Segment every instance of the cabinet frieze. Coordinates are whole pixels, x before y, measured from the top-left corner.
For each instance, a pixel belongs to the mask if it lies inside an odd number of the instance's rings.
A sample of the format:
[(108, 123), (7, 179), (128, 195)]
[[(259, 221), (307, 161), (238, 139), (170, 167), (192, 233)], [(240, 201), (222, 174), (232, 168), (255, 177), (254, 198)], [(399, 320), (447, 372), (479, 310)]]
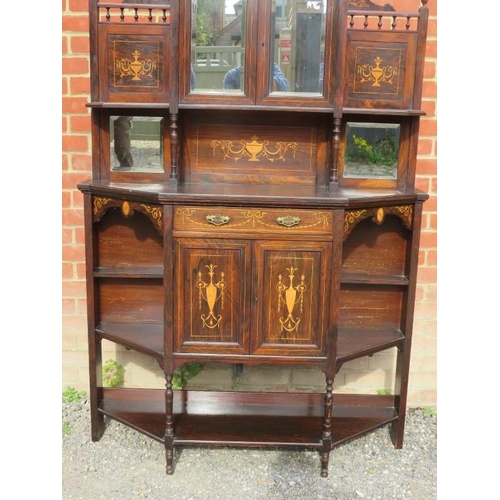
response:
[(332, 211), (303, 210), (289, 209), (258, 209), (218, 207), (209, 208), (185, 207), (178, 207), (175, 212), (174, 225), (174, 230), (196, 231), (196, 230), (225, 232), (242, 231), (254, 232), (260, 230), (275, 232), (300, 232), (320, 234), (330, 234), (332, 230)]

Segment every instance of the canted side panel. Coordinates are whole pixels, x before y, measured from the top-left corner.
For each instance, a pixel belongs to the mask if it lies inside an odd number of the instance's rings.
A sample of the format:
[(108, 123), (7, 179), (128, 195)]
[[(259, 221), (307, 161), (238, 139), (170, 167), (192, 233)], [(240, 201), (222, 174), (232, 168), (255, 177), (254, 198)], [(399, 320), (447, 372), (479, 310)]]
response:
[(162, 279), (98, 278), (96, 286), (99, 315), (98, 322), (137, 323), (148, 323), (163, 324), (164, 291)]
[(158, 231), (148, 217), (141, 213), (136, 211), (130, 217), (125, 217), (119, 208), (111, 208), (105, 213), (100, 221), (96, 222), (97, 268), (154, 268), (163, 269), (163, 252), (162, 239)]
[(389, 33), (352, 31), (348, 33), (348, 39), (345, 107), (374, 108), (411, 109), (415, 74), (416, 51), (417, 33)]
[(99, 45), (100, 92), (102, 101), (115, 102), (168, 102), (169, 98), (168, 80), (170, 56), (169, 49), (170, 28), (166, 26), (135, 26), (127, 25), (121, 26), (100, 24), (99, 29)]
[(348, 328), (353, 329), (386, 330), (401, 329), (401, 324), (406, 287), (396, 286), (372, 285), (349, 285), (343, 284), (341, 288), (339, 302), (339, 328), (344, 329)]
[(259, 276), (255, 300), (257, 311), (253, 316), (257, 319), (254, 353), (263, 354), (286, 354), (319, 355), (323, 353), (324, 343), (324, 299), (327, 294), (328, 259), (331, 251), (331, 245), (326, 243), (308, 244), (299, 243), (292, 248), (283, 243), (256, 243), (256, 252)]
[(409, 271), (408, 266), (409, 238), (411, 233), (403, 224), (400, 218), (389, 214), (381, 225), (374, 223), (371, 217), (365, 219), (358, 223), (344, 242), (342, 256), (343, 256), (342, 269), (343, 275), (368, 276), (407, 276)]
[(248, 353), (248, 319), (249, 311), (247, 278), (250, 261), (250, 242), (225, 241), (215, 240), (178, 239), (176, 243), (177, 269), (176, 291), (178, 325), (175, 350), (179, 352), (220, 353)]

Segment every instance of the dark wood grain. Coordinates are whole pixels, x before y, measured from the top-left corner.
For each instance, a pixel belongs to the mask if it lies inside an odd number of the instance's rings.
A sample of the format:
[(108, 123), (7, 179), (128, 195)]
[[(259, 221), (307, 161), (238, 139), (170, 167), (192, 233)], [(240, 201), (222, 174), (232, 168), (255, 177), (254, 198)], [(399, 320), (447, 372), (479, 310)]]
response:
[(408, 263), (410, 232), (399, 217), (392, 215), (388, 215), (382, 224), (378, 225), (370, 218), (362, 220), (353, 230), (344, 242), (342, 255), (343, 259), (342, 276), (343, 281), (349, 281), (356, 277), (366, 279), (382, 280), (385, 276), (388, 280), (402, 282), (407, 281), (409, 272)]
[[(246, 3), (244, 93), (192, 93), (190, 84), (192, 28), (191, 2), (176, 1), (89, 2), (92, 144), (92, 178), (77, 185), (84, 196), (85, 242), (91, 422), (92, 440), (102, 437), (106, 415), (165, 445), (167, 474), (174, 473), (174, 446), (300, 447), (318, 449), (321, 475), (327, 478), (331, 448), (388, 423), (395, 448), (403, 446), (423, 204), (429, 196), (415, 188), (428, 12), (426, 0), (418, 12), (398, 12), (389, 4), (357, 0), (329, 0), (325, 6), (323, 87), (316, 93), (270, 91), (271, 48), (276, 43), (271, 19), (272, 1), (258, 0)], [(173, 391), (173, 374), (183, 364), (191, 361), (276, 366), (315, 366), (325, 374), (323, 393), (298, 393)], [(111, 171), (112, 145), (111, 116), (154, 117), (162, 122), (163, 172)], [(347, 122), (399, 129), (399, 147), (394, 176), (345, 175)], [(165, 390), (103, 388), (102, 375), (102, 339), (153, 357), (165, 373)], [(336, 376), (343, 363), (396, 347), (393, 396), (336, 394)]]
[[(323, 425), (323, 416), (317, 414), (323, 396), (319, 394), (313, 395), (276, 393), (272, 394), (241, 393), (182, 391), (174, 391), (174, 445), (189, 446), (195, 445), (260, 447), (264, 446), (321, 448), (320, 438)], [(165, 410), (162, 391), (142, 390), (108, 390), (98, 411), (163, 443)], [(338, 445), (363, 433), (392, 422), (397, 419), (389, 399), (377, 396), (354, 396), (344, 395), (337, 397), (332, 412), (332, 427), (333, 445)]]
[(164, 333), (163, 324), (152, 324), (146, 323), (140, 324), (100, 322), (96, 328), (96, 333), (102, 338), (115, 342), (128, 348), (133, 349), (153, 357), (158, 361), (161, 367), (163, 367), (164, 350), (163, 339)]
[(337, 362), (341, 363), (368, 355), (372, 355), (376, 352), (396, 346), (402, 346), (404, 339), (404, 335), (398, 330), (343, 329), (338, 331), (337, 348)]

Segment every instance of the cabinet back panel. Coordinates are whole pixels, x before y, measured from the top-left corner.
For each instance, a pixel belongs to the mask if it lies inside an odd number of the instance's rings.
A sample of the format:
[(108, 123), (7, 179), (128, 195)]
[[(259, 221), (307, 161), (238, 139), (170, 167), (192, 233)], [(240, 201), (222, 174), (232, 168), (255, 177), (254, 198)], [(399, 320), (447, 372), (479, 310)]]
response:
[(163, 323), (164, 291), (162, 279), (107, 279), (101, 278), (96, 287), (97, 301), (99, 309), (99, 321), (104, 322), (141, 323)]
[(376, 225), (369, 217), (359, 223), (345, 241), (343, 247), (343, 257), (342, 272), (351, 274), (378, 275), (405, 275), (407, 271), (408, 239), (410, 234), (397, 216), (388, 215), (382, 225)]
[(128, 218), (124, 218), (119, 208), (114, 208), (107, 211), (97, 225), (97, 263), (99, 267), (152, 267), (156, 266), (163, 267), (163, 252), (161, 236), (153, 226), (152, 222), (143, 214), (136, 212)]
[(356, 285), (343, 285), (341, 289), (339, 303), (339, 328), (393, 329), (397, 329), (401, 328), (402, 309), (404, 296), (404, 287), (394, 286)]
[(325, 117), (296, 116), (283, 114), (250, 113), (246, 116), (239, 113), (226, 114), (220, 111), (215, 114), (210, 113), (200, 114), (193, 112), (188, 114), (184, 123), (186, 132), (184, 165), (185, 181), (194, 183), (209, 182), (264, 184), (280, 184), (315, 185), (318, 181), (324, 184), (327, 159), (327, 121)]

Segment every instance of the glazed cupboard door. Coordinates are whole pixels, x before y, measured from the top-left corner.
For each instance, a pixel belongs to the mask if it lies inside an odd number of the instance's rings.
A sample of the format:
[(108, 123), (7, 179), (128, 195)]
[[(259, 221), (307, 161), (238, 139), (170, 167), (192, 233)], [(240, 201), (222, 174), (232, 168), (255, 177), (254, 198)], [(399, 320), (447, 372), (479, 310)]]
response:
[(327, 325), (326, 300), (328, 296), (332, 245), (328, 242), (302, 242), (298, 241), (286, 242), (267, 241), (255, 243), (254, 272), (255, 276), (252, 320), (253, 318), (251, 350), (252, 354), (263, 355), (304, 356), (320, 356), (325, 354), (325, 344)]
[(211, 0), (194, 2), (181, 2), (179, 7), (180, 23), (180, 103), (212, 106), (220, 104), (250, 106), (258, 105), (279, 106), (304, 106), (319, 107), (332, 105), (333, 83), (331, 67), (335, 58), (337, 43), (331, 19), (338, 17), (339, 3), (332, 0), (305, 1), (301, 0), (247, 0), (233, 1)]
[(177, 318), (174, 350), (178, 352), (231, 354), (248, 354), (249, 310), (249, 282), (251, 258), (251, 242), (235, 240), (219, 240), (180, 238), (175, 241), (177, 270), (174, 294), (176, 302), (176, 314)]

